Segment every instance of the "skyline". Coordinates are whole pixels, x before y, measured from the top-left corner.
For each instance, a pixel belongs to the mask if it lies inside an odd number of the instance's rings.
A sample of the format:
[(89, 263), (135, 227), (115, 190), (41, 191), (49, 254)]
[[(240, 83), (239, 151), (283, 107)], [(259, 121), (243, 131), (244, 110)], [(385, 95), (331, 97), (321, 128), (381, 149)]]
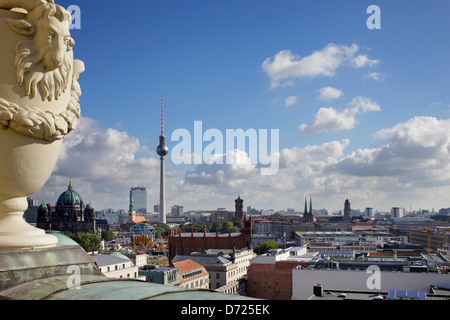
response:
[[(450, 207), (446, 197), (450, 190), (450, 86), (448, 57), (450, 52), (448, 37), (450, 4), (444, 0), (424, 1), (331, 1), (316, 3), (301, 1), (283, 1), (171, 2), (133, 0), (133, 9), (125, 9), (118, 3), (81, 1), (58, 1), (61, 6), (79, 5), (81, 12), (81, 29), (70, 31), (75, 40), (74, 55), (85, 62), (86, 70), (80, 77), (82, 117), (76, 130), (65, 139), (59, 160), (49, 181), (33, 198), (53, 203), (66, 188), (71, 176), (74, 187), (86, 202), (92, 202), (97, 210), (105, 208), (128, 208), (128, 190), (135, 185), (147, 187), (149, 207), (159, 202), (159, 158), (156, 153), (160, 128), (160, 99), (164, 95), (166, 140), (170, 151), (178, 143), (171, 140), (171, 133), (182, 128), (194, 133), (194, 121), (202, 121), (204, 130), (214, 128), (225, 134), (226, 129), (279, 129), (280, 169), (275, 176), (261, 176), (257, 166), (251, 163), (247, 150), (240, 150), (240, 156), (249, 162), (244, 165), (210, 165), (206, 164), (176, 165), (166, 156), (166, 202), (169, 207), (179, 203), (189, 210), (224, 207), (231, 210), (238, 193), (244, 200), (244, 206), (280, 210), (290, 207), (301, 211), (305, 197), (312, 197), (317, 207), (342, 211), (345, 199), (349, 198), (353, 207), (435, 209)], [(381, 8), (381, 30), (367, 29), (367, 8), (374, 3)]]

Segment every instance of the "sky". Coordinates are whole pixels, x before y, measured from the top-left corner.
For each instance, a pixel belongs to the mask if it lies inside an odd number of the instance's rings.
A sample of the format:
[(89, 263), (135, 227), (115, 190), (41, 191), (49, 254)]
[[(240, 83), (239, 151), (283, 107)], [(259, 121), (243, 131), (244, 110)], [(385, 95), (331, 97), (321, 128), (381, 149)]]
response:
[[(54, 204), (71, 179), (75, 190), (98, 210), (109, 208), (128, 210), (129, 191), (132, 186), (147, 187), (149, 209), (159, 202), (159, 158), (156, 153), (161, 127), (161, 96), (164, 96), (164, 132), (169, 150), (166, 160), (166, 207), (184, 204), (185, 211), (194, 210), (234, 209), (234, 200), (240, 195), (246, 207), (280, 210), (292, 208), (302, 212), (305, 198), (312, 198), (314, 209), (343, 210), (345, 200), (349, 199), (353, 209), (371, 208), (387, 211), (394, 206), (412, 210), (445, 208), (450, 207), (450, 54), (450, 3), (446, 0), (415, 1), (355, 0), (336, 1), (268, 0), (187, 0), (75, 1), (56, 1), (66, 8), (76, 4), (80, 9), (80, 29), (72, 29), (71, 34), (75, 41), (74, 56), (85, 63), (85, 72), (80, 75), (82, 116), (77, 129), (65, 139), (57, 165), (47, 183), (33, 198)], [(204, 152), (211, 143), (205, 140), (194, 150), (195, 121), (201, 121), (203, 133), (210, 129), (223, 134), (223, 150), (215, 149), (212, 158), (224, 160), (227, 152), (235, 151), (241, 161), (236, 164), (202, 161), (190, 164), (177, 164), (171, 151), (180, 149), (181, 140), (173, 139), (173, 134), (183, 128), (191, 134), (192, 150), (182, 149), (185, 159), (199, 159), (197, 151)], [(279, 159), (279, 170), (273, 175), (261, 175), (261, 161), (250, 161), (250, 148), (226, 148), (226, 129), (267, 130), (267, 144), (272, 156)], [(278, 147), (269, 141), (273, 130), (279, 130)], [(378, 5), (379, 15), (367, 10), (370, 5)], [(368, 28), (378, 22), (381, 28)]]

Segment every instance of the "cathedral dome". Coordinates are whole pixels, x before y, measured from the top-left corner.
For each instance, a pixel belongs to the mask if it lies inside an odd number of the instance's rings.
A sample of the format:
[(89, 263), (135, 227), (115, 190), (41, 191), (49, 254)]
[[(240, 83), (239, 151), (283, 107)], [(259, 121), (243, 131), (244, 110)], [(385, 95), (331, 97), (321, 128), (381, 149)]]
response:
[(68, 190), (61, 194), (58, 199), (56, 205), (57, 206), (72, 206), (79, 205), (83, 207), (84, 207), (84, 203), (80, 195), (75, 191), (73, 189), (71, 181), (68, 187)]
[(46, 204), (44, 202), (37, 208), (40, 209), (48, 209)]

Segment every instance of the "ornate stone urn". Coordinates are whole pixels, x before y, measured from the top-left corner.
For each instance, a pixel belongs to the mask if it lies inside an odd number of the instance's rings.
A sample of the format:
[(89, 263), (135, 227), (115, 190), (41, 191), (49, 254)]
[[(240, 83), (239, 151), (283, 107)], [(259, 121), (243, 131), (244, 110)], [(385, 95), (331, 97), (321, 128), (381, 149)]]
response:
[(32, 227), (24, 221), (23, 215), (28, 206), (26, 198), (41, 189), (49, 178), (58, 159), (63, 138), (75, 128), (80, 115), (79, 99), (81, 92), (77, 79), (84, 70), (83, 62), (73, 59), (74, 40), (70, 36), (69, 27), (71, 20), (70, 13), (52, 0), (0, 0), (0, 250), (41, 248), (54, 246), (57, 242), (56, 237), (46, 234), (44, 230)]

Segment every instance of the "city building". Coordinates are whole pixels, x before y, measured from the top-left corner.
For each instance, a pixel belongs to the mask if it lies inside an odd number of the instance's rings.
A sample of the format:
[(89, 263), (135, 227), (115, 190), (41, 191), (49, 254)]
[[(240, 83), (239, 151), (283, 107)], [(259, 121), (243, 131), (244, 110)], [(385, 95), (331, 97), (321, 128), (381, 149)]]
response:
[(124, 251), (123, 254), (124, 255), (130, 259), (135, 266), (139, 268), (144, 266), (147, 265), (148, 259), (148, 258), (147, 254), (143, 253), (139, 253), (131, 251), (131, 252)]
[[(252, 248), (252, 228), (253, 224), (252, 217), (248, 218), (243, 214), (243, 219), (244, 227), (242, 232), (235, 232), (219, 233), (218, 231), (214, 232), (206, 232), (206, 228), (201, 232), (194, 232), (194, 231), (182, 233), (181, 231), (177, 233), (173, 230), (170, 230), (168, 243), (169, 249), (169, 258), (172, 259), (178, 255), (189, 255), (193, 252), (201, 252), (210, 249), (233, 249)], [(241, 213), (237, 210), (233, 219), (237, 220), (238, 215), (239, 217)]]
[(172, 263), (173, 267), (179, 269), (180, 277), (180, 282), (179, 286), (185, 288), (194, 289), (192, 288), (199, 289), (209, 289), (209, 275), (205, 268), (201, 265), (191, 260), (183, 260), (185, 261), (174, 262)]
[(402, 218), (404, 215), (404, 209), (399, 207), (392, 207), (391, 212), (391, 218)]
[(313, 261), (319, 259), (318, 253), (309, 253), (306, 247), (290, 247), (292, 248), (270, 250), (265, 254), (257, 257), (251, 261), (250, 267), (247, 273), (247, 281), (246, 286), (247, 296), (255, 298), (271, 300), (291, 300), (292, 296), (292, 270), (298, 266), (307, 267)]
[(340, 290), (341, 292), (352, 291), (372, 291), (373, 294), (378, 291), (385, 292), (402, 290), (403, 291), (430, 292), (431, 287), (450, 288), (450, 275), (435, 272), (431, 273), (401, 272), (388, 272), (380, 271), (380, 274), (375, 267), (356, 270), (344, 270), (310, 269), (298, 267), (292, 270), (292, 300), (309, 300), (313, 292), (313, 287), (317, 284), (321, 284), (326, 290), (335, 291)]
[(229, 221), (232, 221), (234, 216), (234, 212), (232, 211), (228, 211), (224, 208), (218, 208), (217, 210), (213, 211), (210, 212), (209, 222), (212, 223), (216, 221), (220, 221), (222, 223)]
[(59, 196), (55, 206), (55, 210), (50, 213), (50, 205), (43, 203), (38, 207), (37, 227), (46, 230), (70, 232), (73, 234), (82, 233), (95, 233), (96, 231), (95, 214), (93, 205), (90, 203), (86, 205), (79, 193), (77, 193), (73, 188), (71, 180), (68, 189)]
[(138, 223), (133, 225), (130, 229), (130, 242), (134, 245), (141, 248), (145, 248), (153, 245), (155, 238), (155, 228), (147, 223)]
[(126, 279), (137, 279), (140, 277), (138, 267), (134, 265), (130, 259), (124, 255), (119, 253), (113, 253), (109, 254), (94, 254), (90, 256), (96, 261), (99, 268), (103, 275), (109, 278)]
[(145, 281), (148, 282), (155, 283), (168, 286), (176, 286), (180, 285), (181, 280), (180, 275), (180, 271), (178, 268), (166, 266), (156, 265), (144, 265), (139, 270), (139, 277), (145, 277)]
[(134, 199), (134, 203), (135, 211), (138, 213), (147, 213), (147, 192), (145, 187), (132, 187), (130, 190), (130, 198)]
[(322, 231), (306, 232), (295, 232), (295, 239), (296, 245), (302, 246), (306, 245), (311, 246), (321, 246), (352, 245), (373, 244), (381, 246), (387, 243), (393, 242), (404, 243), (408, 242), (407, 236), (391, 234), (387, 232), (367, 230), (365, 231), (362, 230), (358, 231), (346, 231), (326, 232)]
[(430, 252), (436, 253), (438, 249), (441, 249), (445, 244), (450, 243), (450, 227), (434, 227), (433, 229), (429, 228), (415, 229), (409, 229), (409, 242), (412, 243), (419, 244), (430, 250)]
[(247, 249), (222, 250), (216, 249), (209, 249), (202, 252), (194, 252), (189, 255), (176, 256), (172, 262), (177, 262), (187, 260), (191, 260), (205, 267), (210, 275), (210, 289), (218, 290), (222, 287), (226, 287), (227, 292), (231, 292), (234, 294), (245, 295), (245, 282), (248, 268), (250, 267), (250, 261), (256, 257), (256, 255), (253, 250)]
[(173, 205), (171, 209), (171, 213), (172, 217), (182, 217), (183, 215), (184, 206), (178, 205)]
[(428, 292), (424, 291), (393, 290), (386, 291), (376, 290), (359, 290), (327, 289), (321, 284), (317, 284), (313, 286), (313, 293), (307, 300), (347, 300), (354, 301), (385, 300), (389, 301), (398, 300), (421, 301), (428, 300), (440, 300), (445, 301), (450, 299), (450, 291), (445, 288), (431, 287)]

